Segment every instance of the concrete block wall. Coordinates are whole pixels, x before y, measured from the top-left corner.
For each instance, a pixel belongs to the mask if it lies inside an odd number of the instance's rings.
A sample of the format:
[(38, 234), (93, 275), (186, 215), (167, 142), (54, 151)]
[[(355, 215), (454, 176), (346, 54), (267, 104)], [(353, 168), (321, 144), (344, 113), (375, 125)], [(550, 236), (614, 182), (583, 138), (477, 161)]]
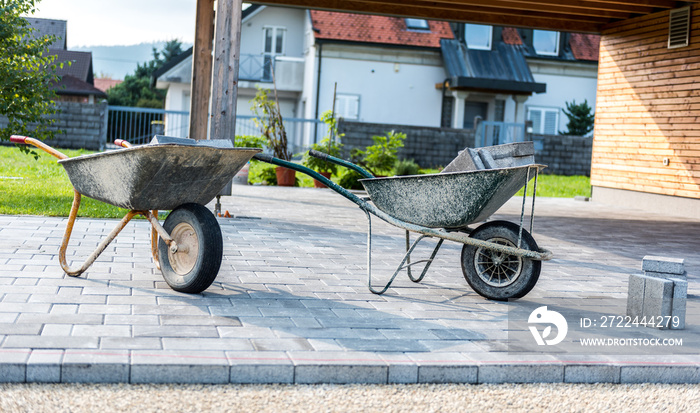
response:
[[(51, 116), (55, 122), (49, 127), (56, 132), (55, 139), (44, 141), (49, 145), (60, 148), (100, 150), (104, 149), (107, 136), (107, 101), (93, 104), (74, 102), (55, 102), (58, 108), (57, 113)], [(4, 120), (0, 118), (0, 126), (7, 125)]]
[(535, 158), (537, 163), (543, 164), (549, 166), (541, 173), (571, 176), (572, 175), (581, 175), (590, 176), (593, 137), (588, 137), (561, 135), (532, 135), (531, 138), (535, 144)]
[(466, 129), (457, 129), (385, 124), (353, 122), (341, 120), (338, 125), (339, 133), (346, 135), (341, 139), (344, 146), (343, 155), (347, 160), (353, 147), (362, 149), (373, 144), (372, 136), (383, 135), (392, 130), (405, 133), (407, 137), (404, 143), (404, 147), (398, 153), (400, 159), (412, 159), (422, 167), (444, 167), (456, 157), (459, 151), (465, 148), (474, 146), (474, 131)]
[[(407, 138), (404, 147), (399, 152), (400, 159), (412, 159), (423, 167), (446, 166), (463, 148), (475, 146), (475, 130), (425, 127), (389, 124), (366, 123), (346, 121), (341, 119), (339, 123), (339, 133), (345, 134), (341, 141), (345, 144), (343, 155), (347, 160), (353, 147), (362, 149), (373, 144), (372, 136), (382, 135), (391, 130), (407, 133)], [(535, 144), (535, 162), (549, 166), (542, 173), (562, 175), (590, 175), (593, 137), (587, 137), (560, 135), (530, 135)]]

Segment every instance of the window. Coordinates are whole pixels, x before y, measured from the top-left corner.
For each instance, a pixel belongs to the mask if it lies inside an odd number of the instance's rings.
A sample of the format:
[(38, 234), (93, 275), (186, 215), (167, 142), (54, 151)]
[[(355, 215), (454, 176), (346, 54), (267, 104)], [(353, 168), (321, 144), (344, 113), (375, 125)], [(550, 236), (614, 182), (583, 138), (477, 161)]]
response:
[(263, 54), (270, 55), (283, 55), (284, 53), (286, 32), (286, 28), (282, 27), (263, 27), (264, 37)]
[(262, 70), (261, 81), (272, 81), (272, 67), (274, 63), (275, 56), (280, 55), (284, 55), (285, 49), (286, 28), (282, 27), (273, 27), (267, 26), (263, 28), (263, 59), (261, 67)]
[(492, 26), (487, 25), (465, 24), (465, 39), (468, 49), (487, 50), (491, 50), (492, 38)]
[(533, 30), (533, 46), (537, 54), (541, 55), (558, 56), (559, 52), (559, 32), (553, 31), (537, 30)]
[(430, 30), (430, 28), (427, 20), (421, 19), (410, 18), (406, 18), (405, 21), (407, 29), (416, 30)]
[(527, 119), (532, 121), (533, 130), (532, 133), (537, 134), (554, 135), (558, 134), (559, 110), (560, 109), (556, 108), (528, 107), (527, 114)]
[(337, 94), (336, 97), (336, 116), (341, 117), (348, 120), (359, 120), (359, 95)]

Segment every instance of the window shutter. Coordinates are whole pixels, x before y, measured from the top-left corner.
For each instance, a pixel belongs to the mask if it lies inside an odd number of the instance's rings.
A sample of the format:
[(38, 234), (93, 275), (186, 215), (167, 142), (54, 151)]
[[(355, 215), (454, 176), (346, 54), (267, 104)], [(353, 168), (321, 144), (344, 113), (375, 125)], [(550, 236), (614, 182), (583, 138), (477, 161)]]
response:
[(690, 7), (684, 7), (682, 8), (670, 10), (669, 20), (668, 49), (674, 48), (685, 47), (689, 45), (690, 17)]
[(542, 111), (540, 110), (534, 109), (530, 109), (528, 113), (529, 113), (529, 120), (531, 120), (533, 124), (533, 132), (537, 134), (541, 134), (543, 132), (542, 129)]
[(557, 129), (558, 113), (553, 111), (545, 111), (544, 128), (544, 134), (551, 135), (557, 135)]

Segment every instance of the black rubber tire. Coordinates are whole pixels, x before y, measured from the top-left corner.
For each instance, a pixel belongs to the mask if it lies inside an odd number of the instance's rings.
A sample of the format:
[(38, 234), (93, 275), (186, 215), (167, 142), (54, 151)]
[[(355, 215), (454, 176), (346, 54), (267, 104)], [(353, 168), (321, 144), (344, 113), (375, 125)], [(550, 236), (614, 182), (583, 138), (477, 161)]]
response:
[[(466, 280), (473, 290), (484, 297), (493, 300), (502, 301), (523, 297), (534, 287), (539, 277), (541, 269), (541, 261), (499, 253), (495, 251), (465, 244), (462, 249), (461, 258), (462, 270)], [(519, 231), (519, 226), (511, 222), (505, 221), (492, 221), (480, 226), (471, 233), (470, 237), (486, 241), (517, 247)], [(539, 251), (537, 244), (529, 232), (523, 229), (521, 244), (521, 248), (535, 251)], [(485, 276), (489, 276), (489, 281), (485, 280)], [(477, 256), (482, 258), (477, 263)], [(505, 275), (510, 273), (510, 277)]]
[(162, 274), (166, 282), (173, 290), (186, 293), (200, 293), (209, 287), (215, 279), (221, 266), (223, 251), (223, 241), (220, 227), (214, 215), (205, 207), (199, 204), (190, 203), (179, 206), (169, 214), (162, 226), (181, 248), (174, 254), (170, 253), (168, 245), (160, 237), (158, 243), (159, 261)]

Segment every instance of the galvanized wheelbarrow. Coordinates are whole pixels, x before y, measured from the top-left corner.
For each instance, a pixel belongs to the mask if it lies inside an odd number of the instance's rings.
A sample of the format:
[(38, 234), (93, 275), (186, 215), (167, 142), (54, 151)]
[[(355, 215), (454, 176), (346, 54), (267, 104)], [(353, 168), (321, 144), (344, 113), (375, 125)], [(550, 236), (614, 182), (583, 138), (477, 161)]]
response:
[[(479, 294), (492, 300), (504, 300), (523, 297), (535, 286), (541, 270), (541, 262), (552, 259), (552, 252), (539, 247), (531, 235), (534, 218), (535, 198), (533, 194), (529, 231), (523, 228), (528, 182), (534, 178), (535, 191), (538, 173), (545, 166), (506, 157), (494, 160), (493, 154), (513, 152), (514, 146), (484, 150), (480, 157), (491, 165), (484, 166), (479, 157), (474, 158), (482, 169), (470, 170), (475, 166), (467, 151), (440, 174), (377, 178), (355, 164), (315, 151), (309, 151), (311, 155), (357, 171), (366, 179), (360, 180), (368, 193), (369, 200), (362, 199), (311, 169), (264, 154), (256, 154), (254, 158), (301, 172), (311, 176), (359, 206), (366, 214), (368, 221), (368, 242), (367, 255), (368, 287), (372, 293), (381, 294), (387, 291), (400, 271), (406, 269), (410, 280), (420, 282), (425, 276), (444, 240), (462, 243), (461, 261), (463, 274), (467, 282)], [(406, 231), (406, 253), (395, 271), (383, 288), (375, 289), (372, 285), (371, 253), (372, 237), (371, 214)], [(525, 187), (519, 225), (505, 221), (491, 221), (472, 229), (469, 225), (484, 221), (522, 188)], [(411, 254), (423, 238), (438, 238), (437, 244), (428, 260), (411, 262)], [(413, 277), (410, 267), (419, 263), (426, 263), (419, 277)], [(421, 234), (414, 242), (410, 243), (410, 232)], [(465, 168), (465, 161), (471, 167)]]
[[(59, 260), (62, 268), (69, 276), (78, 276), (87, 270), (134, 216), (143, 215), (151, 224), (151, 253), (166, 282), (177, 292), (198, 293), (208, 288), (217, 276), (222, 261), (223, 247), (222, 234), (216, 218), (204, 205), (211, 201), (232, 178), (260, 149), (250, 148), (233, 148), (230, 141), (204, 141), (199, 143), (193, 140), (162, 137), (156, 137), (150, 145), (133, 146), (122, 140), (115, 141), (122, 149), (70, 158), (38, 140), (22, 136), (11, 136), (11, 142), (35, 146), (58, 158), (74, 187), (74, 199), (59, 252)], [(70, 268), (66, 259), (66, 252), (83, 195), (130, 210), (78, 269)], [(158, 220), (158, 210), (171, 210), (162, 226)]]

